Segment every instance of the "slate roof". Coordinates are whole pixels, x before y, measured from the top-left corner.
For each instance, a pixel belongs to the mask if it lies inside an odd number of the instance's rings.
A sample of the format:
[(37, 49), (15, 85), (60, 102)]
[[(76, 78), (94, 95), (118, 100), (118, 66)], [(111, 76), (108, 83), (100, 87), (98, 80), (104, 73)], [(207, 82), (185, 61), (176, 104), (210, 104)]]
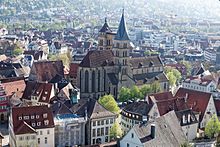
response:
[(99, 32), (104, 33), (108, 32), (112, 32), (107, 22), (107, 18), (105, 18), (105, 22), (103, 26), (102, 27)]
[(94, 51), (89, 51), (85, 57), (83, 59), (79, 66), (82, 67), (90, 67), (92, 68), (104, 66), (110, 65), (108, 66), (114, 65), (113, 60), (113, 52), (110, 50), (92, 50)]
[(129, 63), (131, 67), (136, 69), (137, 68), (150, 67), (154, 67), (163, 66), (163, 64), (159, 56), (151, 56), (147, 57), (143, 57), (135, 58), (131, 58), (129, 61)]
[[(54, 123), (53, 116), (51, 109), (44, 105), (45, 106), (39, 106), (21, 107), (16, 107), (12, 108), (12, 113), (13, 125), (13, 129), (16, 135), (21, 134), (31, 133), (35, 133), (36, 131), (36, 129), (53, 128), (54, 127)], [(48, 124), (45, 123), (45, 121), (48, 121)], [(43, 115), (46, 114), (47, 114), (47, 116)], [(38, 121), (38, 125), (37, 123)]]
[(114, 117), (117, 115), (107, 110), (102, 106), (99, 104), (97, 100), (93, 99), (79, 99), (78, 103), (74, 104), (71, 103), (70, 100), (67, 100), (63, 103), (75, 114), (76, 114), (81, 117), (85, 117), (87, 111), (87, 114), (88, 118), (93, 119), (107, 117)]
[(123, 11), (121, 18), (118, 30), (116, 36), (115, 35), (115, 40), (121, 40), (121, 41), (125, 40), (129, 40), (129, 37), (127, 31), (125, 22), (124, 17), (124, 13)]
[[(149, 122), (145, 125), (146, 124), (141, 124), (136, 126), (133, 128), (135, 133), (142, 143), (143, 143), (144, 147), (157, 147), (161, 146), (166, 147), (177, 147), (184, 143), (186, 139), (184, 134), (179, 124), (179, 122), (174, 111), (171, 111), (163, 116), (156, 118), (154, 122)], [(155, 137), (154, 140), (151, 136), (151, 124), (154, 124), (155, 126)]]
[(204, 115), (209, 102), (210, 98), (212, 98), (212, 94), (210, 93), (208, 93), (197, 91), (181, 88), (177, 91), (177, 92), (175, 96), (177, 98), (185, 97), (186, 95), (187, 94), (188, 94), (187, 103), (188, 107), (191, 108), (192, 108), (192, 110), (196, 112), (200, 112), (201, 113), (200, 117), (200, 121), (202, 120)]
[(34, 60), (38, 60), (42, 57), (43, 53), (43, 51), (30, 50), (26, 50), (26, 52), (25, 50), (23, 54), (26, 55), (32, 55), (34, 58)]
[(10, 78), (17, 77), (22, 77), (26, 76), (26, 72), (23, 67), (20, 63), (13, 63), (5, 62), (1, 61), (0, 64), (0, 79)]
[[(153, 105), (151, 104), (146, 103), (148, 102), (134, 102), (130, 104), (128, 104), (128, 105), (124, 107), (122, 111), (129, 112), (127, 113), (137, 114), (143, 116), (148, 116), (148, 114), (151, 109)], [(126, 117), (128, 117), (127, 115)]]
[(30, 74), (29, 79), (33, 81), (49, 81), (54, 77), (57, 75), (59, 75), (63, 77), (64, 77), (64, 67), (62, 61), (37, 61), (39, 62), (34, 62), (32, 66)]
[(137, 84), (138, 86), (139, 84), (140, 81), (140, 85), (145, 84), (149, 84), (153, 81), (167, 82), (168, 80), (166, 76), (163, 72), (153, 72), (155, 73), (151, 73), (137, 74), (133, 75), (133, 79)]

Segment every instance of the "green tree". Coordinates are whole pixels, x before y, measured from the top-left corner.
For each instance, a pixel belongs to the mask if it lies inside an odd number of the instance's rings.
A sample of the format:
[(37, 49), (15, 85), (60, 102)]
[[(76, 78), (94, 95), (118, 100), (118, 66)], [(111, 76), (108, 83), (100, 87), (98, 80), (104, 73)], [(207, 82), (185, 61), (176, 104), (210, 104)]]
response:
[(122, 102), (129, 100), (131, 97), (131, 92), (129, 88), (122, 87), (120, 90), (119, 95), (119, 101)]
[(112, 112), (118, 114), (120, 110), (120, 109), (117, 104), (117, 103), (112, 95), (106, 95), (104, 96), (100, 98), (99, 97), (99, 102), (103, 107)]
[(167, 75), (167, 77), (169, 81), (170, 86), (175, 86), (177, 79), (174, 75), (173, 72), (168, 72)]
[(122, 137), (122, 133), (123, 135), (122, 130), (120, 124), (116, 121), (113, 125), (110, 130), (110, 139), (113, 140), (117, 139), (118, 138)]
[(212, 138), (217, 134), (220, 132), (220, 123), (216, 115), (213, 115), (209, 121), (207, 123), (205, 129), (205, 135), (206, 135), (210, 138)]
[(139, 88), (135, 85), (133, 86), (132, 87), (130, 91), (131, 95), (132, 100), (133, 99), (137, 99), (141, 97), (141, 93)]
[(50, 61), (51, 59), (52, 61), (57, 60), (62, 60), (63, 64), (67, 66), (69, 66), (70, 62), (70, 60), (68, 56), (68, 54), (61, 54), (57, 55), (50, 55), (48, 56)]
[(13, 55), (16, 56), (21, 55), (23, 52), (24, 51), (20, 48), (15, 48), (13, 51)]
[(192, 147), (192, 145), (187, 142), (184, 142), (183, 145), (182, 143), (180, 147)]
[(142, 93), (144, 99), (148, 94), (152, 93), (152, 89), (150, 85), (148, 84), (143, 85), (140, 89), (141, 94)]
[(162, 91), (161, 88), (160, 83), (157, 81), (156, 81), (151, 84), (152, 92), (153, 93), (157, 93)]
[(184, 60), (179, 63), (183, 64), (186, 68), (187, 75), (191, 75), (192, 66), (191, 66), (190, 62), (186, 61), (184, 61)]

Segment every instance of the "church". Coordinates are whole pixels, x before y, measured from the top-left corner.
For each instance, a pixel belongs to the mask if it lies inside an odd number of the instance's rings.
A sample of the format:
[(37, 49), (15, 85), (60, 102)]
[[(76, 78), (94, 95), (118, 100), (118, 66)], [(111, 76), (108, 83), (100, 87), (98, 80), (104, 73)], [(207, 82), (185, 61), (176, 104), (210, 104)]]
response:
[(169, 85), (168, 80), (164, 72), (164, 67), (162, 62), (159, 56), (133, 57), (131, 55), (133, 47), (128, 35), (123, 11), (121, 18), (117, 32), (117, 33), (112, 32), (111, 28), (110, 28), (106, 19), (102, 28), (100, 29), (98, 39), (98, 46), (97, 50), (89, 51), (79, 65), (78, 75), (77, 80), (77, 84), (81, 91), (81, 98), (93, 98), (97, 99), (102, 96), (106, 94), (112, 94), (117, 100), (119, 92), (122, 87), (126, 87), (130, 88), (134, 85), (141, 86), (145, 84), (150, 84), (155, 81), (159, 81), (162, 91), (169, 91)]

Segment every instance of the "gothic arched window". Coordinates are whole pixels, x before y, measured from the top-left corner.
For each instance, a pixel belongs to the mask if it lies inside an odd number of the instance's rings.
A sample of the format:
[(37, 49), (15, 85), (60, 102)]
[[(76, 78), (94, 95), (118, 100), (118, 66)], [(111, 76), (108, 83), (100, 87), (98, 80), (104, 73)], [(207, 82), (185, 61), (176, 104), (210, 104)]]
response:
[(89, 92), (89, 73), (86, 69), (85, 74), (85, 92)]
[(96, 86), (95, 72), (94, 70), (92, 73), (92, 92), (95, 92)]

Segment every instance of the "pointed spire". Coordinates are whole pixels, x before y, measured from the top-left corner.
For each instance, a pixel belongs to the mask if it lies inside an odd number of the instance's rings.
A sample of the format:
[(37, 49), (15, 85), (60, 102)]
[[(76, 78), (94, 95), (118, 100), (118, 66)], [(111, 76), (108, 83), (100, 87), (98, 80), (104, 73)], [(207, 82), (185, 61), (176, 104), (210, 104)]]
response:
[(107, 17), (105, 17), (105, 22), (103, 26), (100, 30), (99, 32), (105, 33), (106, 32), (112, 32), (109, 26), (108, 25), (107, 21)]
[(115, 37), (115, 40), (129, 40), (129, 38), (127, 32), (126, 26), (124, 18), (124, 8), (122, 11), (122, 15), (119, 26), (117, 33)]

